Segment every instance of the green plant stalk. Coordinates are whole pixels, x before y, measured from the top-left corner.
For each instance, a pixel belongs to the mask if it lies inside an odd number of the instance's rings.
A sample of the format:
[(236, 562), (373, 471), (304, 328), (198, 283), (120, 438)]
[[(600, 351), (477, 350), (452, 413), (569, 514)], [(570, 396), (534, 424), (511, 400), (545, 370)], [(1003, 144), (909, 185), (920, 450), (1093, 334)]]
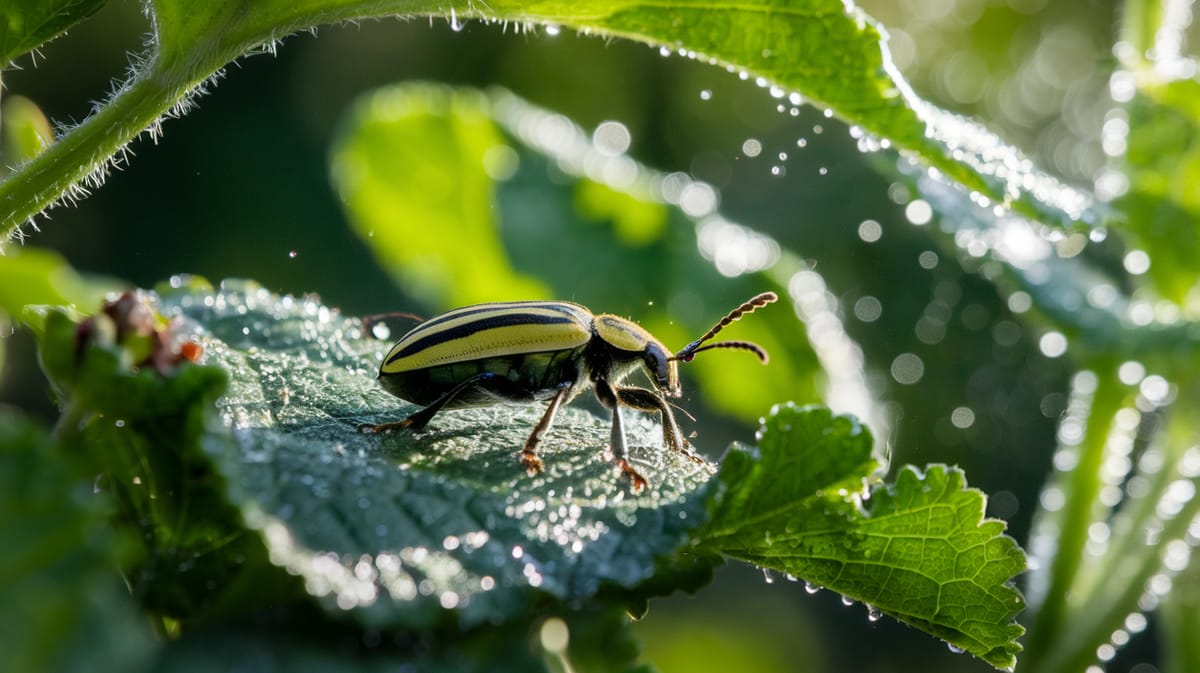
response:
[(1079, 447), (1079, 459), (1077, 465), (1057, 481), (1064, 493), (1064, 507), (1059, 515), (1051, 518), (1058, 530), (1057, 544), (1051, 559), (1039, 559), (1043, 563), (1050, 562), (1048, 589), (1042, 604), (1030, 606), (1036, 613), (1029, 627), (1030, 636), (1023, 659), (1030, 670), (1043, 671), (1042, 662), (1050, 658), (1063, 641), (1061, 633), (1071, 619), (1069, 600), (1079, 574), (1088, 537), (1089, 526), (1096, 520), (1096, 504), (1101, 487), (1100, 472), (1106, 452), (1106, 447), (1117, 411), (1121, 408), (1126, 392), (1123, 385), (1115, 377), (1116, 367), (1107, 363), (1091, 369), (1097, 372), (1097, 386), (1088, 415), (1084, 438)]
[(1118, 32), (1120, 41), (1130, 45), (1130, 49), (1121, 55), (1131, 56), (1137, 61), (1133, 63), (1122, 61), (1123, 67), (1132, 68), (1144, 65), (1146, 51), (1152, 46), (1155, 35), (1162, 22), (1162, 0), (1129, 0), (1121, 7)]
[[(1133, 559), (1118, 559), (1115, 572), (1104, 585), (1104, 590), (1094, 592), (1093, 599), (1080, 604), (1079, 609), (1073, 612), (1050, 649), (1042, 648), (1037, 659), (1030, 657), (1025, 660), (1030, 670), (1039, 673), (1078, 673), (1097, 661), (1096, 648), (1109, 641), (1112, 633), (1121, 627), (1125, 616), (1136, 609), (1138, 599), (1144, 593), (1147, 580), (1161, 568), (1158, 546), (1144, 545), (1142, 551)], [(1189, 506), (1168, 522), (1162, 531), (1161, 540), (1180, 539), (1186, 532), (1193, 517), (1200, 513), (1200, 503), (1194, 498)], [(1195, 631), (1177, 634), (1176, 641), (1194, 646)], [(1196, 670), (1193, 668), (1179, 668), (1178, 673)]]
[[(1146, 543), (1144, 537), (1147, 527), (1158, 519), (1156, 512), (1161, 495), (1165, 493), (1169, 484), (1181, 478), (1178, 468), (1179, 463), (1195, 436), (1192, 418), (1186, 416), (1186, 409), (1195, 408), (1196, 397), (1186, 397), (1181, 395), (1163, 433), (1162, 450), (1167, 458), (1159, 470), (1149, 478), (1150, 485), (1146, 496), (1132, 502), (1128, 500), (1112, 521), (1112, 531), (1120, 536), (1112, 539), (1101, 562), (1091, 567), (1085, 580), (1077, 583), (1074, 602), (1081, 605), (1110, 592), (1116, 578), (1126, 573), (1134, 564), (1130, 560), (1145, 556), (1137, 565), (1155, 566), (1157, 548)], [(1176, 518), (1190, 519), (1188, 511), (1200, 508), (1200, 498), (1188, 503)], [(1164, 540), (1172, 539), (1161, 535)]]
[[(1147, 544), (1144, 537), (1148, 524), (1158, 519), (1156, 511), (1159, 500), (1169, 484), (1180, 478), (1179, 463), (1195, 435), (1188, 414), (1177, 412), (1195, 408), (1195, 398), (1187, 395), (1185, 388), (1176, 402), (1177, 413), (1172, 416), (1164, 433), (1163, 449), (1169, 459), (1154, 476), (1147, 495), (1118, 514), (1112, 527), (1122, 535), (1112, 541), (1100, 562), (1088, 568), (1086, 575), (1079, 573), (1070, 588), (1069, 605), (1064, 604), (1065, 620), (1050, 649), (1045, 651), (1044, 658), (1026, 660), (1037, 673), (1072, 673), (1082, 670), (1096, 661), (1096, 647), (1108, 641), (1114, 631), (1122, 628), (1126, 615), (1140, 610), (1138, 603), (1150, 577), (1162, 569), (1161, 545)], [(1166, 522), (1159, 536), (1160, 540), (1167, 541), (1182, 538), (1193, 518), (1200, 514), (1200, 498), (1194, 498), (1174, 517)], [(1193, 636), (1181, 637), (1176, 650), (1192, 646)], [(1033, 638), (1045, 637), (1033, 631)], [(1196, 669), (1179, 668), (1183, 671)]]
[(1166, 635), (1163, 655), (1164, 673), (1186, 673), (1200, 670), (1200, 640), (1195, 637), (1200, 631), (1200, 554), (1193, 552), (1189, 568), (1177, 577), (1171, 594), (1166, 598), (1161, 608), (1163, 629)]

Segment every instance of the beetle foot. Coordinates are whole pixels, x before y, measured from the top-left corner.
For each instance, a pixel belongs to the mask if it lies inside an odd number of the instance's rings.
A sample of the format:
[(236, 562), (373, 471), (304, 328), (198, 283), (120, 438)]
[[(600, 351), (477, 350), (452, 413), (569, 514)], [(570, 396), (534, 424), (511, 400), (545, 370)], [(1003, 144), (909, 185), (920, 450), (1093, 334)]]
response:
[(356, 430), (361, 433), (368, 434), (374, 434), (387, 433), (408, 428), (413, 427), (413, 423), (409, 418), (401, 421), (381, 424), (361, 424), (357, 426)]
[(626, 459), (620, 458), (615, 461), (616, 465), (621, 469), (623, 473), (629, 477), (631, 490), (636, 495), (641, 493), (647, 488), (648, 484), (647, 480), (643, 477), (630, 465)]
[(541, 472), (544, 468), (544, 463), (536, 454), (531, 451), (523, 451), (519, 456), (519, 460), (525, 468), (526, 472), (529, 476), (534, 476)]
[(702, 466), (708, 473), (713, 474), (717, 473), (717, 468), (713, 463), (700, 453), (696, 452), (692, 445), (688, 441), (683, 440), (681, 445), (680, 452), (689, 460)]

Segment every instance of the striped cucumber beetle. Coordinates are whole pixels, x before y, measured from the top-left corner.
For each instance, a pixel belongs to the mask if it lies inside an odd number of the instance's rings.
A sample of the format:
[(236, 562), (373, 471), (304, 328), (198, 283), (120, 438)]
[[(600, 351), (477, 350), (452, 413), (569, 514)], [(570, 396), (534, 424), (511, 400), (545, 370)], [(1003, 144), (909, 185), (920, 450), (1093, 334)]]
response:
[[(359, 426), (360, 431), (374, 433), (423, 428), (440, 410), (493, 405), (502, 402), (548, 401), (548, 407), (519, 454), (520, 462), (532, 476), (544, 467), (536, 449), (560, 407), (590, 387), (604, 406), (612, 411), (610, 458), (630, 479), (633, 492), (640, 492), (647, 482), (629, 463), (620, 406), (661, 415), (664, 445), (713, 471), (710, 463), (693, 451), (683, 437), (666, 398), (679, 398), (678, 362), (689, 362), (700, 352), (711, 349), (741, 349), (753, 353), (765, 364), (769, 358), (764, 348), (747, 341), (711, 341), (725, 326), (778, 299), (774, 292), (757, 295), (730, 312), (701, 337), (673, 354), (655, 337), (634, 322), (611, 314), (594, 315), (580, 304), (556, 301), (528, 301), (485, 303), (458, 308), (421, 322), (396, 342), (383, 359), (378, 378), (385, 391), (424, 408), (397, 422)], [(641, 368), (658, 389), (621, 385), (627, 376)]]

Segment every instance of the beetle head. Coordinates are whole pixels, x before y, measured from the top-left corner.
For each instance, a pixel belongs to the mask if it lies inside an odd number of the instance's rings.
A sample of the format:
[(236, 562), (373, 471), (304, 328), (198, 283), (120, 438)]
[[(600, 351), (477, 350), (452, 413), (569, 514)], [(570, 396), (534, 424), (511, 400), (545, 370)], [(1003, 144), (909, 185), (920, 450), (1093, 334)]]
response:
[(632, 321), (614, 315), (604, 314), (595, 317), (593, 326), (598, 336), (607, 344), (614, 359), (622, 363), (631, 364), (640, 361), (663, 394), (677, 398), (680, 393), (677, 362), (665, 345), (643, 328)]

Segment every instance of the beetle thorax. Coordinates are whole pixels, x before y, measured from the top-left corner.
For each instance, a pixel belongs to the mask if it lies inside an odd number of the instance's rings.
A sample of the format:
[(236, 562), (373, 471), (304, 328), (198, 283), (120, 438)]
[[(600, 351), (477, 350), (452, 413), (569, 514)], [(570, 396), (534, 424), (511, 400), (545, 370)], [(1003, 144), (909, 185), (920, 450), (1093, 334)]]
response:
[(635, 323), (620, 317), (606, 314), (597, 316), (593, 323), (593, 338), (589, 346), (588, 366), (594, 378), (602, 378), (611, 382), (617, 382), (642, 367), (654, 383), (664, 392), (671, 395), (678, 395), (678, 380), (676, 363), (669, 359), (670, 351), (649, 332)]

